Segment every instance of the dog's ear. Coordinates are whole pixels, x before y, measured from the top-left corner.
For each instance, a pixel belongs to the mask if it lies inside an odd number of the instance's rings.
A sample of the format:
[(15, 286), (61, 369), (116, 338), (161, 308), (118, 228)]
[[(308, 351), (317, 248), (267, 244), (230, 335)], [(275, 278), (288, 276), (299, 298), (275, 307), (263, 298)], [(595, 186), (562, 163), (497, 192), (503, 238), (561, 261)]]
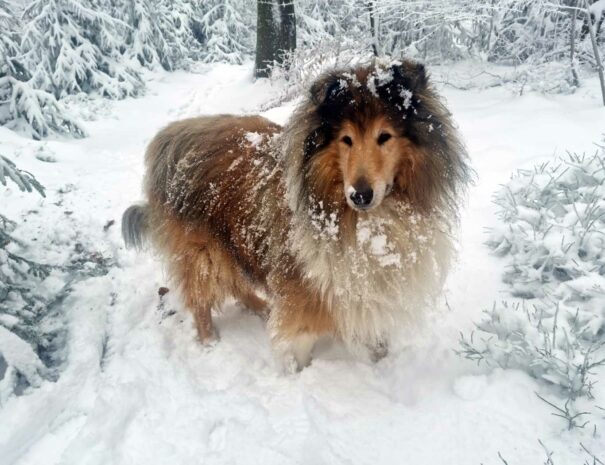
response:
[(409, 61), (405, 61), (399, 65), (395, 65), (391, 67), (394, 82), (407, 86), (412, 92), (422, 90), (428, 86), (428, 78), (424, 64)]
[(327, 129), (323, 125), (311, 131), (305, 139), (303, 148), (304, 152), (304, 156), (303, 160), (305, 164), (318, 152), (327, 145), (328, 141), (328, 136)]
[(421, 101), (418, 96), (428, 87), (428, 79), (425, 68), (422, 64), (406, 61), (401, 64), (394, 65), (390, 67), (391, 79), (385, 80), (381, 83), (376, 80), (376, 87), (380, 98), (398, 113), (411, 114), (409, 113), (417, 114)]
[(347, 81), (337, 74), (330, 74), (314, 82), (311, 88), (311, 99), (314, 104), (320, 106), (334, 104), (344, 99), (348, 91), (348, 85)]

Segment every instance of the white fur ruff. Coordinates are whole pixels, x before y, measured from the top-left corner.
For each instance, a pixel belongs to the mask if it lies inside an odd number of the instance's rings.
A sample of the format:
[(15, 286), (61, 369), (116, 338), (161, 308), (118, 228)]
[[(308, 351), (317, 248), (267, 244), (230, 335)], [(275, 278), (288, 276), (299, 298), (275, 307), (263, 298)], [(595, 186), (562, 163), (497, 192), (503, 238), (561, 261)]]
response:
[(297, 211), (294, 215), (290, 246), (303, 270), (305, 279), (322, 294), (333, 316), (340, 335), (346, 343), (355, 346), (360, 344), (373, 346), (387, 340), (395, 328), (418, 323), (426, 306), (431, 304), (442, 287), (450, 261), (452, 246), (445, 222), (439, 221), (439, 215), (424, 216), (416, 213), (408, 206), (391, 202), (387, 198), (377, 209), (359, 215), (355, 239), (345, 244), (338, 233), (338, 219), (331, 215), (311, 214), (311, 209)]

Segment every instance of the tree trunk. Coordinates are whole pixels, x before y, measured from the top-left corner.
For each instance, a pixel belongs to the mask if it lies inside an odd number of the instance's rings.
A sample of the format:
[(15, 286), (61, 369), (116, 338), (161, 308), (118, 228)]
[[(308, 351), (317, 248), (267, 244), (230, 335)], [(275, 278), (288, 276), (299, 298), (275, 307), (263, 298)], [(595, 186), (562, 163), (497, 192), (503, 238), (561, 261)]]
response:
[(495, 24), (494, 18), (496, 14), (495, 7), (494, 9), (495, 0), (491, 0), (491, 11), (489, 29), (487, 40), (487, 46), (485, 49), (489, 55), (489, 53), (492, 45), (491, 42)]
[(273, 14), (273, 0), (257, 0), (257, 38), (255, 68), (255, 77), (269, 77), (271, 67), (276, 58), (276, 49), (275, 45), (277, 36), (275, 22)]
[(579, 79), (578, 74), (575, 67), (575, 43), (576, 29), (577, 11), (575, 8), (570, 12), (571, 18), (570, 45), (570, 63), (572, 79), (572, 83), (574, 87), (579, 87)]
[[(296, 49), (296, 22), (294, 0), (257, 0), (257, 41), (255, 71), (255, 77), (269, 77), (273, 64), (280, 65), (286, 64), (286, 57)], [(279, 17), (275, 17), (275, 12), (279, 12)]]
[(601, 60), (599, 51), (595, 32), (592, 18), (590, 13), (588, 1), (585, 1), (588, 28), (593, 48), (595, 61), (596, 61), (597, 69), (600, 81), (603, 101), (603, 105), (605, 106), (605, 82), (604, 69), (603, 64)]
[[(586, 8), (588, 12), (587, 16), (584, 18), (582, 27), (581, 32), (580, 40), (583, 41), (589, 33), (589, 22), (592, 21), (596, 38), (598, 42), (599, 39), (601, 28), (605, 20), (605, 14), (601, 15), (601, 19), (597, 22), (595, 17), (590, 11), (590, 4), (586, 1)], [(578, 5), (582, 3), (578, 2)]]
[(367, 5), (369, 11), (370, 25), (370, 29), (372, 37), (372, 47), (374, 56), (378, 56), (378, 47), (377, 24), (374, 5), (374, 1), (370, 0)]
[(296, 49), (296, 21), (294, 4), (294, 0), (278, 0), (281, 24), (280, 25), (280, 40), (277, 57), (279, 64), (283, 64), (288, 55)]

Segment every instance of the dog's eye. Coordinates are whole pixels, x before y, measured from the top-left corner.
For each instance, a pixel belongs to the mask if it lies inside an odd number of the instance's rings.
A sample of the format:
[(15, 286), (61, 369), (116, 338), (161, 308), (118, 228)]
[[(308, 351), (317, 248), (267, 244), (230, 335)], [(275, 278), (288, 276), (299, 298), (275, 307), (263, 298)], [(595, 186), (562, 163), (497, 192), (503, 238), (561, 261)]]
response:
[(378, 137), (377, 141), (378, 145), (382, 145), (392, 138), (392, 135), (388, 133), (381, 133)]
[(345, 136), (341, 138), (341, 141), (350, 147), (353, 145), (353, 141), (352, 141), (351, 137), (347, 136)]

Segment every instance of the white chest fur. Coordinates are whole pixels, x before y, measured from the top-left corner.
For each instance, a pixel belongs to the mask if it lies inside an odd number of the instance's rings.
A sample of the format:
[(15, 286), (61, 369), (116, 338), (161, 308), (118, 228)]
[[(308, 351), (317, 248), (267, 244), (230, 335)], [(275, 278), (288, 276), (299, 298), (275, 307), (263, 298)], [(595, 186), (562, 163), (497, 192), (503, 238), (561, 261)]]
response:
[(444, 226), (437, 216), (424, 216), (413, 212), (409, 206), (385, 202), (378, 209), (359, 215), (353, 240), (346, 242), (342, 239), (335, 215), (313, 214), (309, 211), (295, 214), (290, 244), (307, 280), (320, 292), (332, 313), (341, 336), (345, 342), (352, 344), (373, 344), (387, 338), (395, 327), (416, 322), (441, 288), (450, 260), (452, 245)]

